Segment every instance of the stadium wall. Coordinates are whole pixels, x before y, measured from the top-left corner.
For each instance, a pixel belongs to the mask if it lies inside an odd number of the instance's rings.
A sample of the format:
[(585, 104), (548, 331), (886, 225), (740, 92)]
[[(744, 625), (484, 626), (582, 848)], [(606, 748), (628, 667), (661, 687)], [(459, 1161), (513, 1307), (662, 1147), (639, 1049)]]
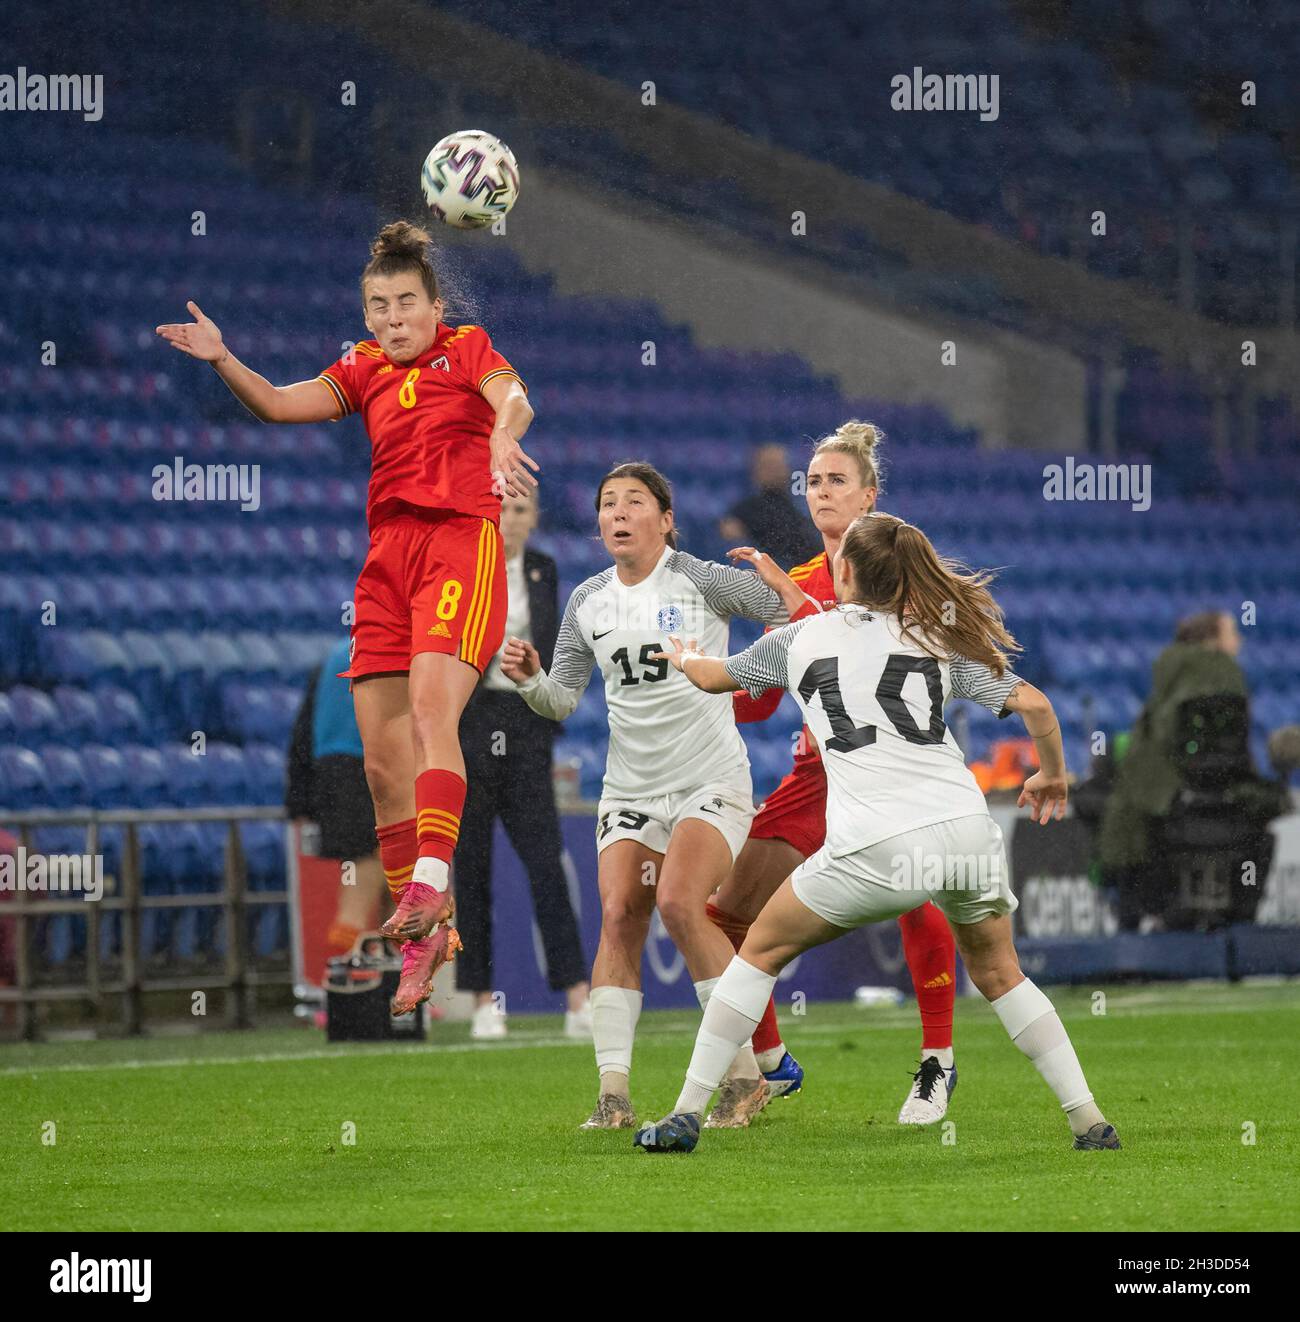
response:
[[(1300, 810), (1300, 805), (1272, 826), (1278, 842), (1257, 921), (1208, 932), (1119, 933), (1112, 900), (1088, 882), (1086, 856), (1018, 878), (1017, 949), (1024, 969), (1043, 985), (1124, 979), (1277, 977), (1300, 976), (1300, 945), (1295, 924), (1300, 917)], [(494, 842), (493, 929), (494, 982), (512, 1012), (555, 1012), (558, 996), (546, 989), (544, 953), (531, 909), (526, 872), (498, 822)], [(870, 924), (838, 941), (806, 953), (781, 975), (777, 997), (787, 1003), (796, 989), (813, 1002), (848, 1001), (861, 985), (888, 986), (913, 995), (896, 922)], [(600, 924), (595, 842), (590, 814), (564, 814), (562, 826), (569, 886), (586, 954), (593, 957)], [(642, 979), (646, 1008), (690, 1008), (697, 1002), (683, 961), (656, 914), (643, 960)], [(1017, 829), (1036, 830), (1014, 805), (994, 804), (990, 812), (1002, 828), (1014, 872)], [(963, 973), (958, 982), (964, 992), (971, 990)]]

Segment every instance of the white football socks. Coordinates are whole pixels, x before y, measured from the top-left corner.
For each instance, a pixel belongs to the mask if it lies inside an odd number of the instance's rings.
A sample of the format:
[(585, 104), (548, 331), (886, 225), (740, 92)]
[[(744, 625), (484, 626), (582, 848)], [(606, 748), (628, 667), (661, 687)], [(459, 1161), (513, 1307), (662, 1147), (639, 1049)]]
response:
[(1065, 1110), (1073, 1133), (1079, 1135), (1104, 1118), (1094, 1103), (1081, 1067), (1068, 1035), (1048, 997), (1027, 978), (1010, 991), (990, 1003), (1015, 1044), (1034, 1064)]
[[(736, 1054), (724, 1077), (751, 1080), (756, 1080), (761, 1076), (761, 1072), (750, 1042), (746, 1042)], [(706, 1011), (711, 995), (719, 980), (719, 976), (694, 982), (694, 988), (702, 1011)]]
[(450, 876), (449, 864), (444, 860), (429, 855), (417, 859), (410, 879), (414, 883), (430, 886), (439, 892), (445, 892), (448, 888)]
[(596, 1061), (601, 1080), (600, 1092), (627, 1096), (635, 1028), (642, 1007), (643, 995), (640, 990), (604, 985), (592, 987), (589, 996)]
[(761, 1018), (776, 981), (775, 976), (766, 974), (736, 956), (716, 982), (708, 999), (684, 1085), (674, 1111), (702, 1114), (740, 1049), (747, 1044)]
[(954, 1051), (952, 1047), (942, 1048), (927, 1048), (923, 1047), (920, 1056), (921, 1061), (931, 1056), (936, 1058), (940, 1066), (946, 1070), (950, 1070), (954, 1063)]

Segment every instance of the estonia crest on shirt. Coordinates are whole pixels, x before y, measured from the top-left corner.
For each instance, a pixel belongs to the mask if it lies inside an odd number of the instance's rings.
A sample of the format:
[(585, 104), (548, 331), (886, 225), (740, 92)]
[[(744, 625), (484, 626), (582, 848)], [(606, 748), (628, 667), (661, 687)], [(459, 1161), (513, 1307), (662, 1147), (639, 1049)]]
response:
[(677, 605), (661, 606), (657, 614), (657, 628), (666, 633), (676, 633), (681, 630), (683, 623), (683, 616), (681, 608)]

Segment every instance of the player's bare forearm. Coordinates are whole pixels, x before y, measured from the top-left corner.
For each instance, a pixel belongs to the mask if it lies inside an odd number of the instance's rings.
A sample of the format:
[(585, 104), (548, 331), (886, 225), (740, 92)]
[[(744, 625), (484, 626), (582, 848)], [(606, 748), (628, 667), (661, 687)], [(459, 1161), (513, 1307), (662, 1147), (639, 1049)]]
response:
[(282, 387), (275, 386), (226, 350), (225, 355), (211, 365), (239, 401), (260, 421), (279, 423), (303, 423), (333, 420), (338, 411), (338, 405), (328, 387), (318, 380), (305, 381)]
[(1058, 718), (1050, 701), (1042, 692), (1032, 685), (1022, 682), (1012, 691), (1006, 702), (1006, 709), (1017, 713), (1021, 716), (1027, 732), (1034, 741), (1040, 768), (1045, 775), (1052, 778), (1065, 778), (1067, 772), (1066, 763)]
[(534, 412), (521, 387), (516, 383), (512, 383), (512, 390), (496, 410), (494, 429), (505, 429), (517, 442), (525, 435), (534, 417)]
[(663, 659), (685, 675), (694, 686), (706, 692), (718, 694), (733, 692), (742, 687), (726, 670), (722, 660), (704, 655), (697, 650), (696, 640), (692, 639), (685, 643), (678, 635), (669, 635), (669, 650), (649, 654), (651, 660)]
[(191, 300), (185, 305), (196, 320), (186, 323), (166, 323), (156, 327), (156, 333), (174, 349), (211, 365), (235, 396), (258, 420), (272, 422), (307, 422), (326, 421), (335, 417), (339, 406), (332, 391), (320, 380), (305, 381), (282, 387), (276, 387), (237, 359), (224, 343), (219, 327)]
[(275, 388), (271, 383), (240, 361), (227, 348), (223, 357), (212, 364), (215, 371), (238, 400), (260, 421), (277, 421), (276, 412), (277, 401)]
[(818, 603), (810, 597), (786, 574), (772, 557), (752, 546), (739, 546), (729, 550), (727, 554), (731, 559), (744, 561), (752, 565), (761, 580), (778, 594), (789, 618), (793, 618), (798, 612), (810, 613), (808, 608), (820, 609)]
[(531, 423), (534, 415), (521, 383), (516, 379), (498, 375), (486, 384), (482, 394), (495, 411), (493, 429), (489, 439), (490, 464), (494, 485), (499, 493), (513, 498), (526, 494), (537, 486), (536, 472), (539, 466), (522, 448), (519, 442)]
[(821, 613), (822, 608), (819, 602), (801, 589), (792, 580), (789, 587), (793, 590), (778, 589), (791, 621), (797, 617), (802, 619), (811, 614)]
[(682, 659), (681, 671), (698, 688), (708, 693), (719, 694), (737, 691), (742, 687), (726, 670), (722, 660), (693, 653), (686, 653)]

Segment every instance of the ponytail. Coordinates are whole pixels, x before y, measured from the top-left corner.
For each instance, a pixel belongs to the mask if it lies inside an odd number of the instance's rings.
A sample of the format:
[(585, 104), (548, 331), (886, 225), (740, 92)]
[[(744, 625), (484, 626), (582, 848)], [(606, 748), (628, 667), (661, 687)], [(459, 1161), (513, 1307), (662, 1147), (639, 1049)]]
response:
[(1008, 653), (1020, 651), (1019, 645), (1004, 625), (1004, 614), (987, 588), (993, 576), (985, 571), (973, 571), (957, 561), (939, 555), (921, 530), (892, 515), (877, 513), (860, 516), (848, 527), (841, 544), (841, 554), (852, 569), (857, 602), (899, 617), (905, 639), (943, 660), (959, 655), (984, 664), (999, 678), (1008, 668)]

